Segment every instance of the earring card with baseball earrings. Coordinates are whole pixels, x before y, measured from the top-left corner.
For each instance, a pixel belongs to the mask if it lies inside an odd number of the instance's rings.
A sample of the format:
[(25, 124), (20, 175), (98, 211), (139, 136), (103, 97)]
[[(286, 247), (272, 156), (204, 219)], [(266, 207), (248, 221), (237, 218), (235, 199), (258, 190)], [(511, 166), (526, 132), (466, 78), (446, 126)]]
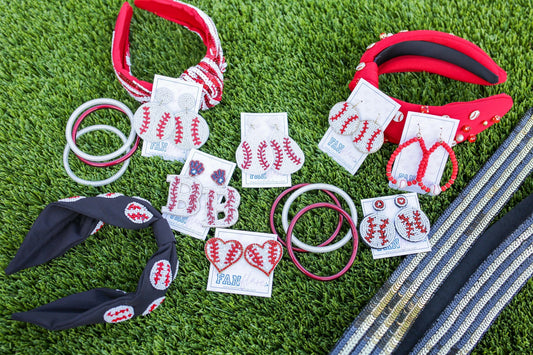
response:
[(297, 143), (289, 135), (287, 112), (277, 113), (242, 113), (241, 115), (241, 141), (236, 151), (235, 156), (237, 166), (242, 170), (242, 186), (250, 188), (285, 187), (291, 186), (291, 174), (297, 171), (303, 166), (305, 159), (304, 153)]
[[(210, 263), (207, 291), (239, 294), (263, 297), (271, 297), (274, 273), (274, 269), (282, 256), (282, 247), (270, 248), (277, 243), (276, 235), (272, 234), (224, 229), (215, 229), (215, 236), (206, 242), (217, 242), (217, 245), (206, 245), (206, 256)], [(227, 262), (222, 266), (214, 266), (219, 260)]]
[[(200, 108), (203, 85), (193, 82), (187, 82), (181, 79), (173, 78), (160, 75), (154, 75), (153, 88), (150, 102), (159, 102), (162, 98), (158, 97), (158, 93), (164, 92), (169, 93), (170, 99), (166, 105), (171, 115), (170, 119), (174, 120), (178, 112), (188, 111), (192, 115), (197, 115)], [(159, 156), (166, 160), (177, 161), (185, 161), (190, 150), (176, 144), (176, 134), (179, 134), (179, 127), (175, 127), (175, 132), (164, 139), (151, 141), (144, 140), (142, 147), (142, 156), (148, 157)], [(168, 122), (169, 127), (173, 127), (174, 123)]]
[(396, 116), (399, 112), (400, 104), (362, 78), (358, 83), (346, 101), (337, 103), (330, 111), (328, 119), (330, 126), (317, 146), (351, 174), (355, 174), (369, 154), (376, 152), (384, 142), (384, 132), (388, 125)]
[[(380, 218), (373, 218), (363, 229), (361, 221), (360, 232), (360, 236), (366, 244), (377, 242), (388, 246), (381, 248), (371, 248), (373, 258), (377, 259), (405, 255), (431, 251), (431, 245), (427, 236), (430, 230), (429, 223), (425, 214), (421, 211), (417, 194), (415, 193), (407, 193), (399, 195), (395, 195), (364, 199), (361, 200), (363, 215), (365, 219), (379, 214)], [(385, 237), (389, 240), (382, 240), (385, 236), (381, 231), (384, 230), (385, 224), (392, 226), (392, 233)], [(409, 241), (409, 233), (417, 237)], [(376, 205), (383, 206), (377, 212)]]
[[(205, 221), (208, 214), (208, 205), (206, 201), (210, 198), (205, 192), (211, 190), (216, 192), (222, 189), (229, 189), (237, 195), (236, 206), (233, 212), (238, 219), (238, 213), (237, 209), (240, 198), (236, 190), (228, 186), (235, 168), (235, 163), (219, 158), (197, 150), (192, 149), (179, 175), (168, 175), (167, 180), (169, 183), (169, 198), (166, 206), (162, 206), (162, 215), (168, 222), (172, 229), (201, 240), (205, 240), (209, 231), (210, 227), (206, 225)], [(202, 190), (197, 192), (197, 198), (194, 198), (199, 207), (191, 216), (173, 214), (172, 211), (180, 208), (179, 203), (186, 204), (193, 200), (195, 194), (194, 183), (198, 184)], [(177, 184), (175, 192), (174, 184), (176, 177), (193, 181), (184, 191)], [(213, 202), (214, 205), (220, 204), (223, 197), (217, 193), (218, 201)], [(230, 204), (230, 199), (226, 197), (226, 204)], [(171, 200), (174, 195), (176, 196), (176, 201)], [(229, 217), (226, 210), (226, 214), (225, 219)]]
[[(436, 196), (442, 191), (440, 186), (441, 180), (449, 155), (448, 148), (452, 153), (451, 148), (455, 143), (454, 138), (458, 128), (459, 120), (447, 117), (415, 112), (408, 112), (399, 145), (392, 169), (389, 186), (394, 189)], [(452, 155), (452, 163), (456, 158)], [(451, 182), (456, 178), (452, 175)], [(402, 144), (406, 144), (403, 149)]]

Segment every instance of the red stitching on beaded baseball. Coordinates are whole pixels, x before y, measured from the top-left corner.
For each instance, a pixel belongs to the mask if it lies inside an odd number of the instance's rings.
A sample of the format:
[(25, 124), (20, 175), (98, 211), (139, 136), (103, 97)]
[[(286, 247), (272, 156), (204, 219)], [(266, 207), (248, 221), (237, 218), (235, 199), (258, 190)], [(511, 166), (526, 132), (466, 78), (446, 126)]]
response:
[(162, 290), (167, 289), (172, 281), (172, 272), (170, 264), (167, 260), (160, 260), (155, 262), (150, 273), (150, 281), (152, 285), (155, 289)]
[(343, 105), (342, 109), (335, 115), (330, 117), (331, 122), (332, 121), (335, 121), (341, 117), (347, 110), (347, 109), (349, 106), (348, 102), (345, 102)]
[(377, 136), (381, 133), (381, 129), (379, 129), (375, 131), (374, 132), (367, 143), (367, 151), (370, 151), (372, 149), (373, 143)]
[(250, 168), (250, 167), (252, 163), (252, 152), (249, 144), (247, 141), (243, 141), (242, 145), (243, 157), (243, 163), (241, 164), (241, 168), (245, 170)]
[(283, 143), (284, 149), (287, 154), (289, 158), (294, 164), (299, 165), (301, 164), (301, 159), (295, 154), (293, 148), (292, 150), (291, 142), (290, 138), (286, 137), (283, 138)]
[(281, 244), (277, 241), (272, 240), (268, 240), (262, 245), (254, 243), (247, 246), (244, 253), (246, 261), (252, 266), (258, 269), (268, 276), (270, 275), (277, 265), (281, 259), (283, 254), (283, 250)]
[(366, 120), (362, 122), (362, 128), (358, 136), (354, 138), (353, 142), (356, 143), (360, 141), (364, 136), (366, 132), (368, 129), (368, 125), (370, 124)]
[(189, 196), (189, 205), (187, 209), (187, 213), (190, 214), (197, 210), (200, 196), (200, 184), (195, 182), (191, 187), (191, 192)]
[(207, 221), (209, 225), (213, 225), (215, 221), (215, 215), (214, 210), (213, 203), (215, 199), (215, 191), (211, 189), (208, 193), (207, 210)]
[(274, 160), (273, 165), (274, 169), (279, 170), (281, 169), (281, 167), (283, 160), (283, 156), (282, 149), (278, 142), (274, 139), (273, 138), (270, 142), (274, 152)]
[(427, 229), (426, 228), (422, 222), (419, 210), (415, 210), (414, 212), (413, 210), (414, 219), (414, 223), (416, 228), (422, 233), (427, 233)]
[(182, 119), (180, 116), (176, 116), (175, 119), (176, 131), (174, 139), (174, 143), (176, 144), (180, 144), (183, 140), (183, 128)]
[(224, 220), (225, 223), (231, 223), (233, 219), (235, 210), (234, 206), (235, 200), (236, 202), (234, 191), (228, 188), (227, 193), (227, 199), (224, 207), (226, 212), (226, 217)]
[(169, 193), (169, 202), (168, 207), (170, 211), (173, 211), (177, 204), (178, 200), (178, 191), (180, 183), (180, 179), (177, 175), (173, 180), (170, 186)]
[(156, 130), (156, 134), (157, 138), (162, 139), (163, 139), (165, 133), (164, 131), (170, 118), (170, 113), (166, 112), (162, 115), (162, 116), (158, 123)]
[(124, 321), (129, 319), (133, 317), (134, 313), (133, 307), (122, 305), (124, 306), (119, 306), (109, 309), (104, 315), (104, 320), (109, 323), (116, 323)]
[(389, 219), (387, 218), (381, 220), (382, 224), (380, 224), (378, 232), (379, 233), (379, 237), (382, 241), (382, 245), (386, 245), (385, 244), (390, 241), (387, 239), (386, 230), (387, 227), (389, 223)]
[(259, 162), (262, 168), (266, 171), (270, 166), (270, 162), (268, 162), (268, 160), (266, 156), (266, 149), (268, 146), (267, 140), (263, 140), (259, 143), (258, 148), (258, 154)]
[[(142, 205), (135, 202), (131, 202), (126, 208), (125, 210), (125, 214), (128, 218), (131, 221), (138, 224), (147, 222), (149, 220), (153, 217), (152, 213), (147, 210), (145, 206)], [(132, 211), (137, 211), (135, 212)]]
[(241, 243), (237, 240), (233, 240), (223, 241), (222, 239), (214, 237), (208, 240), (205, 245), (204, 249), (206, 257), (217, 270), (218, 272), (222, 272), (224, 270), (237, 262), (242, 256), (243, 252), (243, 248)]
[(147, 132), (149, 128), (150, 122), (150, 108), (147, 104), (147, 106), (143, 106), (143, 118), (141, 126), (139, 129), (139, 134), (141, 134), (141, 135)]
[(410, 238), (414, 236), (414, 229), (412, 224), (409, 218), (404, 215), (405, 214), (400, 214), (398, 217), (406, 228), (406, 235), (409, 239)]
[(200, 137), (199, 136), (198, 128), (199, 122), (200, 122), (198, 117), (196, 115), (192, 121), (191, 128), (191, 135), (193, 140), (193, 144), (197, 146), (202, 144)]
[(368, 230), (366, 236), (364, 236), (365, 240), (369, 243), (371, 243), (375, 231), (374, 228), (378, 226), (374, 223), (374, 218), (372, 217), (368, 217)]
[(343, 124), (340, 130), (340, 133), (343, 134), (344, 134), (349, 125), (353, 122), (357, 120), (358, 120), (359, 116), (355, 114), (355, 115), (349, 117)]

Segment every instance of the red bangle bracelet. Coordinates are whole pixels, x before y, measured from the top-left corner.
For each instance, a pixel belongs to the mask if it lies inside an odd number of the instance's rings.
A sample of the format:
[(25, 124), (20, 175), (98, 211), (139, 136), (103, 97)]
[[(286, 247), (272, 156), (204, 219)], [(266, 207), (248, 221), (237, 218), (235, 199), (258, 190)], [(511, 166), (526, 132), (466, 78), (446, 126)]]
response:
[[(352, 265), (356, 257), (358, 245), (358, 238), (357, 229), (354, 222), (349, 214), (341, 208), (335, 205), (327, 203), (318, 203), (309, 205), (300, 210), (291, 221), (287, 232), (286, 243), (287, 249), (292, 260), (299, 270), (309, 277), (321, 281), (328, 281), (336, 279), (343, 275)], [(302, 215), (312, 209), (319, 208), (324, 207), (332, 209), (340, 213), (348, 222), (352, 231), (353, 243), (353, 248), (351, 256), (348, 262), (344, 268), (336, 274), (329, 276), (319, 276), (310, 272), (302, 266), (296, 258), (291, 242), (292, 232), (296, 223)]]
[[(95, 167), (108, 167), (116, 165), (121, 163), (133, 155), (138, 147), (141, 137), (137, 136), (135, 143), (131, 150), (123, 156), (115, 160), (107, 162), (93, 162), (76, 155), (78, 159), (88, 165)], [(73, 127), (72, 134), (72, 138), (75, 145), (76, 143), (76, 136), (80, 125), (83, 120), (91, 113), (97, 110), (106, 108), (110, 108), (124, 113), (124, 111), (118, 107), (111, 104), (103, 104), (101, 105), (93, 106), (81, 114), (75, 123)]]
[[(283, 246), (287, 247), (286, 243), (280, 236), (275, 226), (274, 217), (275, 211), (278, 205), (283, 198), (288, 194), (293, 191), (298, 189), (303, 186), (309, 185), (309, 183), (300, 183), (302, 184), (295, 185), (287, 189), (280, 194), (275, 200), (271, 209), (270, 216), (270, 226), (272, 233), (276, 235), (278, 240)], [(343, 218), (342, 213), (339, 217), (339, 221), (336, 229), (332, 235), (325, 241), (318, 246), (326, 246), (334, 240), (342, 228)], [(329, 196), (330, 196), (337, 206), (341, 208), (341, 204), (334, 194), (326, 190), (322, 190)], [(292, 249), (297, 252), (308, 252), (300, 248), (293, 247)]]
[[(199, 9), (193, 6), (179, 1), (163, 0), (136, 0), (134, 5), (183, 26), (199, 35), (207, 48), (207, 52), (204, 58), (196, 65), (186, 70), (179, 78), (185, 81), (198, 83), (203, 86), (201, 109), (205, 110), (218, 104), (221, 100), (223, 87), (223, 74), (226, 69), (225, 59), (216, 28), (211, 18)], [(129, 3), (125, 2), (122, 6), (117, 18), (113, 34), (112, 49), (112, 61), (115, 73), (120, 82), (130, 95), (140, 102), (150, 101), (153, 84), (139, 79), (132, 75), (129, 48), (129, 29), (133, 11)]]
[[(423, 71), (438, 74), (452, 79), (480, 85), (493, 85), (505, 82), (507, 78), (506, 72), (495, 63), (481, 48), (466, 40), (451, 34), (435, 31), (423, 30), (419, 31), (408, 31), (388, 36), (369, 46), (361, 58), (354, 77), (349, 86), (350, 90), (354, 89), (359, 80), (362, 78), (379, 88), (379, 75), (387, 73), (404, 72), (418, 72)], [(408, 111), (422, 112), (440, 116), (445, 115), (460, 120), (459, 128), (455, 138), (457, 144), (466, 140), (471, 142), (475, 141), (476, 135), (493, 124), (498, 122), (510, 109), (513, 103), (512, 98), (505, 94), (501, 94), (468, 102), (456, 102), (447, 104), (443, 106), (431, 106), (414, 104), (392, 98), (401, 105), (399, 114), (388, 126), (385, 132), (386, 138), (393, 143), (399, 143), (405, 122), (404, 118)]]

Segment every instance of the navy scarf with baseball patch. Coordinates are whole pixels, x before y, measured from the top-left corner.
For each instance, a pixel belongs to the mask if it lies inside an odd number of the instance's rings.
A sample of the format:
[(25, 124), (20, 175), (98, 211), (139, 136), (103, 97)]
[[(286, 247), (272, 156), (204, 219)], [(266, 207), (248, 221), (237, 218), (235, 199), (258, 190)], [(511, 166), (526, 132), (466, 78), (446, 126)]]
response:
[(130, 319), (140, 314), (147, 315), (163, 302), (167, 290), (176, 275), (178, 264), (174, 235), (167, 222), (149, 202), (140, 198), (129, 197), (114, 192), (93, 197), (72, 197), (49, 204), (37, 218), (14, 258), (5, 270), (7, 275), (29, 267), (41, 264), (61, 255), (72, 247), (82, 242), (100, 229), (104, 223), (123, 228), (137, 230), (151, 226), (155, 235), (158, 250), (149, 260), (140, 278), (136, 291), (128, 293), (120, 290), (104, 288), (99, 288), (68, 296), (26, 312), (12, 314), (13, 319), (36, 324), (51, 330), (61, 330), (88, 324), (107, 322), (115, 323)]

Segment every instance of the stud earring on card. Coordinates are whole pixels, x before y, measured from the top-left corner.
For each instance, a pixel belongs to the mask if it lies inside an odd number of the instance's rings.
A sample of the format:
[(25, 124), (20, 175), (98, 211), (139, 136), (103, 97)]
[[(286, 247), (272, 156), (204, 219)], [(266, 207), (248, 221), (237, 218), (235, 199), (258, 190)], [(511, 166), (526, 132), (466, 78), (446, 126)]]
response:
[(191, 160), (189, 166), (189, 175), (192, 177), (194, 177), (202, 174), (205, 169), (203, 163), (197, 160)]
[(372, 248), (380, 249), (389, 246), (395, 238), (395, 229), (393, 223), (385, 214), (381, 213), (385, 208), (385, 202), (380, 199), (373, 200), (373, 207), (376, 212), (370, 214), (363, 219), (360, 224), (360, 233), (361, 237), (366, 244)]
[(348, 135), (352, 134), (356, 130), (360, 120), (359, 117), (359, 112), (356, 107), (363, 101), (356, 104), (355, 105), (347, 101), (342, 101), (334, 105), (330, 111), (328, 119), (329, 124), (335, 133), (343, 135)]
[(206, 257), (217, 270), (220, 273), (238, 261), (243, 256), (243, 245), (237, 240), (222, 241), (224, 240), (215, 237), (208, 240), (205, 245), (204, 250)]
[(262, 244), (262, 245), (254, 243), (251, 244), (246, 247), (244, 253), (245, 260), (252, 266), (262, 271), (265, 275), (270, 276), (273, 271), (281, 259), (283, 254), (283, 249), (280, 242), (273, 240), (269, 240)]
[(395, 204), (402, 209), (395, 215), (394, 223), (396, 230), (401, 237), (406, 240), (412, 242), (417, 242), (423, 240), (428, 236), (430, 229), (430, 224), (429, 220), (422, 210), (412, 207), (407, 207), (408, 202), (405, 196), (400, 195), (395, 198)]

